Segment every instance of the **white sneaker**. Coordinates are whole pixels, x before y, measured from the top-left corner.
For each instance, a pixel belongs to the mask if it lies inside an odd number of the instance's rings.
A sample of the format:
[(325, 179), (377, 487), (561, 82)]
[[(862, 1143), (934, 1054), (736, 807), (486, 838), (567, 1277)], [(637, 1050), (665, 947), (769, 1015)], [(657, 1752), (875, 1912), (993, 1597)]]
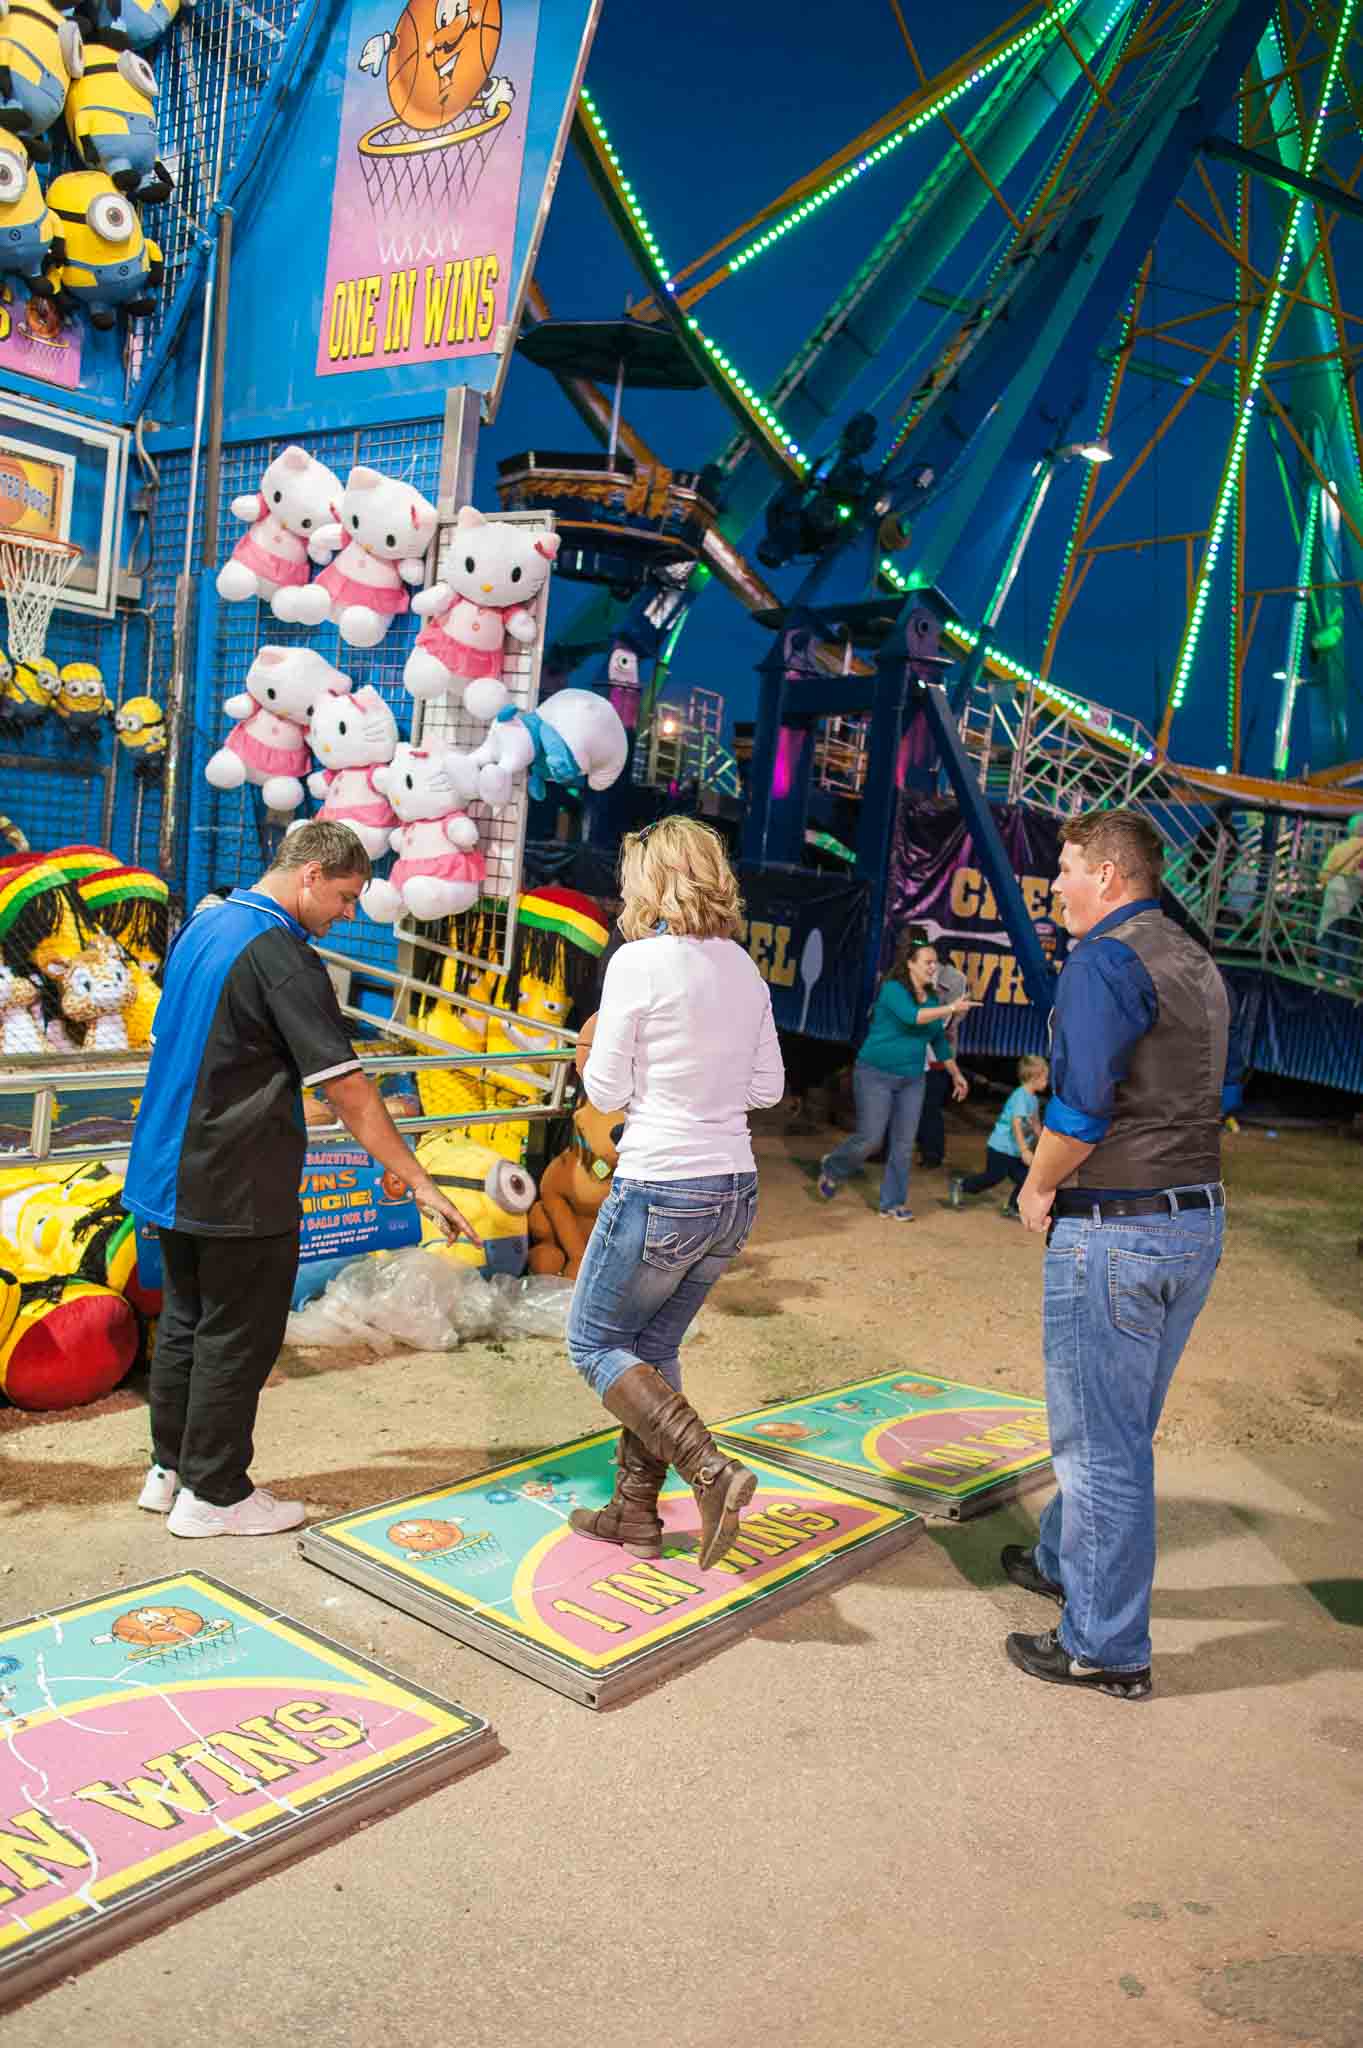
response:
[(138, 1507), (153, 1513), (165, 1514), (172, 1508), (178, 1488), (178, 1477), (174, 1470), (153, 1464), (150, 1468), (137, 1502)]
[(203, 1538), (227, 1535), (248, 1536), (285, 1532), (304, 1523), (306, 1511), (303, 1502), (280, 1500), (263, 1488), (257, 1488), (245, 1499), (228, 1507), (220, 1507), (198, 1499), (188, 1487), (182, 1487), (166, 1523), (170, 1533), (183, 1538)]

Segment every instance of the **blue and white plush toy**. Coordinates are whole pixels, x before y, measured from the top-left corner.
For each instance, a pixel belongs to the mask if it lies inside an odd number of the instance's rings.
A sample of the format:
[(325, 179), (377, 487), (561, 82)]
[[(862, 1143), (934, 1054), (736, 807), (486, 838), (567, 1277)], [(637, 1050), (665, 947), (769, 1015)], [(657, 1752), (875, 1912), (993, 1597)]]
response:
[(621, 776), (628, 757), (628, 736), (619, 715), (607, 699), (587, 690), (563, 689), (546, 699), (537, 711), (521, 711), (509, 705), (496, 717), (480, 747), (470, 752), (450, 749), (445, 758), (446, 771), (461, 801), (479, 800), (495, 807), (510, 801), (516, 776), (524, 773), (531, 796), (541, 800), (551, 782), (579, 795), (584, 784), (595, 791), (608, 788)]

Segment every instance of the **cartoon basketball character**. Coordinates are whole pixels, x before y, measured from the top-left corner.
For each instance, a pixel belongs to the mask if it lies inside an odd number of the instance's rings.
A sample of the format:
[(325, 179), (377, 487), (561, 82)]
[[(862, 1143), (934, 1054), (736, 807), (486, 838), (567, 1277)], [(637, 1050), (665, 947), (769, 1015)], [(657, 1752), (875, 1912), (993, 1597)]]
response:
[(209, 1622), (198, 1612), (183, 1607), (148, 1605), (127, 1611), (116, 1618), (109, 1634), (92, 1638), (95, 1644), (118, 1643), (126, 1647), (132, 1656), (151, 1657), (196, 1641), (205, 1642), (231, 1630), (233, 1624), (224, 1617)]
[(822, 1433), (809, 1429), (805, 1424), (789, 1421), (771, 1421), (753, 1424), (753, 1433), (777, 1441), (795, 1442), (808, 1440)]
[(482, 115), (489, 120), (513, 104), (514, 88), (510, 79), (491, 75), (501, 38), (501, 0), (410, 0), (393, 29), (368, 38), (361, 52), (358, 68), (377, 76), (385, 62), (388, 94), (395, 117), (411, 129), (426, 132), (440, 129), (478, 102)]
[[(466, 1542), (465, 1530), (456, 1520), (413, 1518), (391, 1525), (387, 1532), (388, 1540), (401, 1550), (409, 1561), (446, 1554), (459, 1548)], [(484, 1539), (479, 1536), (467, 1540), (476, 1542)]]

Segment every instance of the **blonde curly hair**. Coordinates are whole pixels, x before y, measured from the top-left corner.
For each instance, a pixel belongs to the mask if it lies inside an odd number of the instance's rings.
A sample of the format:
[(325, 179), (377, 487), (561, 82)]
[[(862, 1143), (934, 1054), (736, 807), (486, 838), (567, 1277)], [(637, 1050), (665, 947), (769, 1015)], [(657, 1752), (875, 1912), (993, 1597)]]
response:
[(742, 906), (738, 885), (720, 835), (707, 825), (685, 816), (669, 816), (623, 839), (620, 861), (620, 889), (624, 901), (618, 925), (627, 940), (649, 937), (662, 923), (672, 936), (735, 938), (742, 926)]

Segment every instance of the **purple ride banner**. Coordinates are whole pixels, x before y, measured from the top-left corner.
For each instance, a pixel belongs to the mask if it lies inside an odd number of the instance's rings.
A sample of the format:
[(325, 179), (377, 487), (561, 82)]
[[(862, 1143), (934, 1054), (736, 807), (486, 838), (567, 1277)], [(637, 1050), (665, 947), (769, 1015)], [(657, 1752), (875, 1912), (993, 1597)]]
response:
[[(904, 793), (891, 850), (883, 960), (887, 963), (899, 932), (910, 923), (923, 924), (942, 957), (965, 974), (968, 994), (985, 1007), (967, 1019), (967, 1048), (984, 1049), (990, 1042), (990, 1024), (1029, 1005), (1017, 959), (994, 897), (955, 802)], [(1059, 866), (1061, 820), (1014, 805), (994, 808), (994, 817), (1043, 948), (1058, 967), (1068, 942), (1051, 892)]]

